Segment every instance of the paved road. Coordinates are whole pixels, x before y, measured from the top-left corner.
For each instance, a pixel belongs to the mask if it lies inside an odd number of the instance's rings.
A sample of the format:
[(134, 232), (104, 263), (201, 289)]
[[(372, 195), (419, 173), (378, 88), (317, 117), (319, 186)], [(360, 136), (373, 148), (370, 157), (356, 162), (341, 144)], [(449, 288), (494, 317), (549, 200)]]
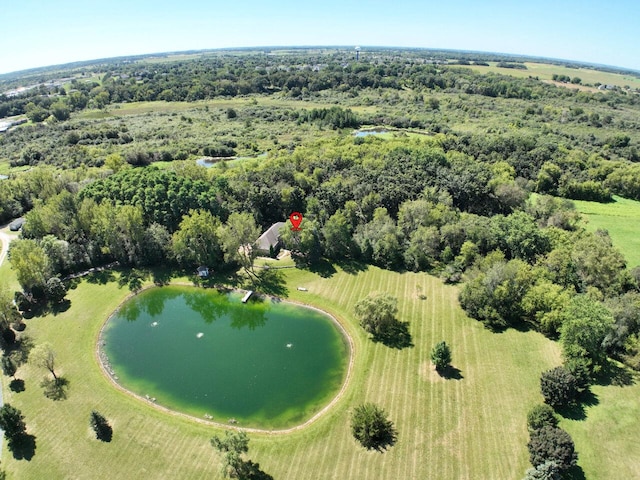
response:
[(0, 251), (0, 264), (1, 266), (7, 256), (9, 244), (13, 239), (17, 238), (17, 233), (0, 230), (0, 240), (2, 243)]

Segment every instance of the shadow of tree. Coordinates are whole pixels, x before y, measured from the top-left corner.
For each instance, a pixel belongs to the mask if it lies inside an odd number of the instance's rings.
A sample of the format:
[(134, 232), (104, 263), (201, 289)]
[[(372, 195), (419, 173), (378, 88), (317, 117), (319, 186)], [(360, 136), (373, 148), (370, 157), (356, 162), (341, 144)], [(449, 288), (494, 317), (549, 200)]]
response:
[(12, 392), (19, 393), (25, 391), (25, 384), (24, 380), (20, 379), (14, 379), (10, 382), (9, 387)]
[(281, 271), (273, 269), (265, 269), (258, 272), (255, 282), (255, 289), (260, 292), (269, 295), (281, 297), (287, 297), (289, 292), (284, 279), (284, 276)]
[(114, 272), (110, 270), (103, 270), (101, 271), (97, 271), (90, 274), (85, 277), (85, 278), (88, 283), (99, 284), (103, 285), (115, 281), (116, 279)]
[(594, 406), (599, 404), (598, 396), (589, 390), (586, 390), (581, 393), (575, 402), (567, 406), (555, 410), (564, 418), (575, 420), (585, 420), (587, 416), (586, 408)]
[(586, 478), (585, 474), (583, 470), (579, 465), (575, 465), (567, 470), (564, 474), (562, 478), (566, 480), (586, 480)]
[(5, 351), (18, 366), (22, 365), (27, 362), (30, 352), (33, 348), (35, 344), (32, 339), (28, 334), (22, 334), (20, 338)]
[(436, 370), (441, 377), (446, 379), (459, 380), (463, 379), (464, 377), (461, 372), (461, 370), (451, 365), (447, 365), (444, 369)]
[(325, 259), (321, 259), (308, 266), (300, 264), (300, 266), (296, 261), (296, 267), (301, 268), (308, 268), (308, 270), (324, 278), (329, 278), (338, 272), (337, 271), (332, 263)]
[(636, 383), (638, 374), (626, 367), (611, 361), (609, 361), (601, 370), (595, 380), (597, 384), (605, 386), (609, 385), (620, 386), (630, 386)]
[(67, 398), (67, 391), (69, 387), (69, 382), (66, 378), (62, 377), (58, 377), (57, 379), (50, 379), (46, 378), (42, 381), (40, 385), (44, 390), (44, 394), (46, 397), (55, 401), (63, 400)]
[(65, 298), (61, 302), (53, 304), (50, 305), (50, 309), (52, 314), (55, 316), (59, 314), (68, 311), (71, 306), (71, 302), (70, 300)]
[(133, 268), (129, 270), (122, 270), (118, 280), (118, 284), (120, 287), (127, 286), (131, 292), (135, 292), (139, 291), (142, 287), (144, 280), (149, 276), (148, 272)]
[(168, 285), (174, 276), (173, 271), (168, 269), (162, 268), (155, 268), (151, 270), (151, 274), (152, 280), (156, 286), (161, 286)]
[(111, 442), (113, 437), (113, 430), (111, 426), (107, 424), (103, 424), (105, 425), (101, 425), (96, 433), (96, 438), (101, 441), (107, 443)]
[(411, 335), (408, 328), (409, 323), (407, 322), (396, 321), (392, 324), (383, 332), (376, 334), (372, 337), (375, 342), (381, 343), (388, 347), (399, 349), (402, 349), (414, 346)]
[(238, 478), (248, 479), (255, 480), (273, 480), (273, 477), (260, 469), (260, 465), (250, 460), (243, 460), (238, 468)]
[(25, 433), (24, 434), (16, 436), (9, 440), (8, 445), (9, 450), (12, 452), (14, 458), (18, 460), (25, 460), (30, 461), (35, 454), (36, 446), (36, 436)]
[(336, 264), (344, 271), (349, 274), (354, 275), (360, 272), (366, 271), (368, 269), (368, 265), (366, 263), (351, 259), (352, 260), (345, 260), (337, 261)]

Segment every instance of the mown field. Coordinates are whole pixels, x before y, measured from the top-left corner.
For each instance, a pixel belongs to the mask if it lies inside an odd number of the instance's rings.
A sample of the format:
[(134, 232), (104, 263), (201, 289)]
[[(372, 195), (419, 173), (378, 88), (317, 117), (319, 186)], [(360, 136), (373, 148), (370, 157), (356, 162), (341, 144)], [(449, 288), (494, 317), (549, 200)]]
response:
[[(553, 74), (566, 75), (572, 78), (577, 76), (581, 79), (583, 84), (590, 84), (592, 85), (596, 83), (614, 85), (621, 87), (628, 86), (632, 88), (636, 88), (640, 87), (640, 78), (631, 76), (582, 68), (570, 68), (558, 65), (528, 62), (523, 63), (527, 66), (526, 70), (497, 67), (497, 62), (488, 62), (490, 66), (484, 66), (472, 65), (468, 67), (480, 73), (486, 73), (491, 72), (514, 76), (519, 78), (538, 77), (542, 80), (551, 80)], [(578, 85), (568, 84), (569, 87), (576, 87)]]
[[(306, 429), (283, 435), (251, 434), (250, 457), (276, 479), (297, 478), (373, 479), (388, 478), (498, 479), (521, 478), (528, 464), (525, 418), (528, 408), (541, 400), (538, 390), (539, 372), (561, 362), (558, 345), (533, 332), (509, 331), (495, 335), (464, 315), (457, 303), (457, 290), (426, 274), (394, 273), (371, 267), (354, 274), (339, 270), (324, 277), (295, 269), (284, 269), (290, 298), (326, 309), (342, 321), (355, 343), (355, 363), (352, 379), (342, 400), (329, 412)], [(45, 373), (30, 366), (22, 367), (16, 375), (26, 381), (26, 392), (14, 393), (4, 388), (5, 400), (24, 411), (29, 432), (36, 436), (37, 449), (31, 461), (13, 459), (4, 444), (3, 465), (16, 479), (60, 478), (219, 478), (220, 460), (207, 440), (220, 429), (158, 410), (116, 389), (102, 374), (95, 356), (96, 339), (103, 320), (130, 293), (113, 279), (101, 284), (97, 277), (83, 281), (69, 293), (71, 308), (64, 313), (28, 320), (26, 332), (38, 342), (49, 340), (58, 354), (58, 371), (71, 382), (68, 399), (55, 402), (44, 397), (39, 384)], [(581, 462), (588, 478), (632, 478), (638, 470), (639, 445), (627, 440), (633, 435), (632, 419), (640, 415), (636, 401), (640, 388), (634, 387), (595, 387), (599, 404), (588, 409), (586, 421), (566, 422), (580, 452), (590, 452)], [(399, 297), (400, 319), (409, 321), (414, 347), (398, 350), (370, 342), (353, 320), (352, 305), (372, 290), (385, 290)], [(384, 407), (399, 430), (399, 442), (385, 454), (364, 451), (351, 437), (348, 424), (350, 408), (362, 401), (373, 401)], [(443, 380), (435, 373), (429, 362), (430, 346), (443, 339), (453, 346), (453, 365), (459, 372), (458, 379)], [(90, 409), (97, 409), (108, 417), (115, 431), (112, 443), (96, 442), (87, 422)], [(3, 279), (12, 275), (4, 265), (2, 269)], [(309, 292), (297, 292), (297, 286), (305, 286)], [(613, 473), (631, 472), (625, 477)]]
[(631, 268), (640, 265), (640, 202), (620, 197), (614, 196), (614, 202), (605, 204), (596, 202), (580, 201), (574, 201), (577, 209), (586, 219), (585, 226), (590, 232), (599, 229), (606, 229), (609, 233), (613, 243), (624, 255), (627, 260), (627, 266)]

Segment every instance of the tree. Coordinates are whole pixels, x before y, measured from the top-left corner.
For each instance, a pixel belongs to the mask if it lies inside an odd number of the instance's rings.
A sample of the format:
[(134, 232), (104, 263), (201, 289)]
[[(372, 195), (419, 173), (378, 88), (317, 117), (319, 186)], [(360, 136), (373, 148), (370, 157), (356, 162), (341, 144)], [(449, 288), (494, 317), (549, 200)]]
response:
[(186, 267), (193, 267), (203, 265), (211, 267), (216, 267), (221, 263), (222, 257), (219, 234), (220, 220), (209, 212), (204, 210), (191, 210), (189, 214), (184, 216), (179, 228), (172, 236), (172, 250), (178, 263)]
[(65, 284), (57, 277), (52, 277), (45, 283), (45, 295), (49, 301), (55, 303), (59, 303), (63, 301), (67, 293), (67, 288)]
[(384, 410), (372, 403), (366, 403), (356, 407), (352, 415), (351, 424), (352, 433), (355, 439), (364, 447), (369, 450), (374, 449), (381, 452), (394, 445), (397, 439), (397, 433), (392, 422), (386, 418)]
[(387, 293), (378, 292), (374, 292), (357, 302), (355, 306), (355, 314), (361, 325), (364, 329), (375, 337), (384, 336), (397, 322), (396, 315), (398, 310), (397, 305), (397, 298)]
[(24, 417), (20, 410), (7, 403), (0, 408), (0, 427), (3, 431), (6, 439), (8, 440), (9, 447), (12, 451), (16, 443), (26, 434), (26, 425), (24, 421)]
[(50, 262), (44, 250), (38, 244), (35, 240), (26, 239), (12, 241), (10, 246), (9, 257), (12, 267), (16, 272), (17, 279), (22, 287), (26, 292), (30, 292), (36, 289), (44, 289), (46, 281), (51, 275)]
[(273, 480), (271, 476), (261, 471), (258, 463), (243, 458), (243, 454), (248, 453), (248, 447), (249, 439), (246, 433), (242, 431), (229, 432), (228, 430), (223, 438), (215, 436), (211, 439), (211, 445), (219, 451), (225, 453), (225, 462), (223, 466), (223, 476), (230, 478), (237, 478), (243, 480), (258, 479), (269, 480)]
[(566, 406), (575, 399), (577, 392), (577, 383), (575, 378), (565, 367), (556, 367), (556, 368), (543, 372), (540, 380), (541, 388), (541, 392), (547, 404), (554, 408)]
[(4, 374), (8, 376), (15, 377), (15, 374), (17, 370), (17, 366), (11, 358), (5, 355), (2, 358), (1, 363), (2, 369)]
[(556, 427), (558, 424), (558, 419), (550, 406), (546, 404), (541, 404), (533, 407), (527, 414), (527, 424), (529, 431), (537, 430), (546, 426)]
[(437, 371), (441, 371), (449, 365), (451, 361), (451, 350), (444, 340), (435, 345), (431, 351), (431, 361), (435, 366)]
[(560, 331), (560, 340), (562, 344), (565, 357), (569, 359), (574, 357), (585, 358), (597, 368), (605, 364), (607, 360), (606, 352), (603, 343), (608, 334), (612, 331), (614, 323), (613, 315), (605, 305), (587, 295), (576, 295), (569, 303), (564, 312), (564, 321)]
[(254, 245), (260, 234), (260, 229), (256, 225), (253, 216), (249, 213), (232, 213), (229, 217), (225, 225), (220, 228), (219, 235), (224, 253), (225, 262), (229, 263), (235, 261), (241, 265), (247, 274), (255, 276), (253, 264), (258, 252)]
[(291, 251), (292, 258), (297, 262), (301, 262), (308, 265), (312, 265), (318, 262), (322, 255), (322, 247), (320, 239), (320, 232), (316, 221), (305, 217), (304, 224), (299, 231), (292, 230), (292, 223), (288, 220), (285, 225), (281, 227), (280, 232), (281, 239), (285, 247)]
[(30, 356), (31, 361), (37, 366), (47, 369), (53, 376), (55, 381), (59, 380), (55, 372), (55, 353), (50, 343), (43, 343), (38, 345), (31, 351)]
[(328, 219), (324, 226), (323, 231), (324, 241), (323, 243), (326, 256), (335, 260), (353, 256), (354, 246), (352, 236), (352, 228), (344, 214), (340, 210)]
[(107, 442), (111, 441), (113, 432), (111, 427), (105, 417), (98, 412), (92, 409), (90, 416), (90, 424), (96, 435), (96, 438), (102, 441)]
[(522, 480), (561, 480), (562, 476), (561, 471), (556, 462), (552, 461), (547, 461), (535, 467), (529, 469), (525, 472), (525, 476)]
[(530, 432), (530, 440), (528, 444), (531, 464), (536, 467), (550, 461), (555, 462), (561, 472), (565, 472), (577, 463), (577, 456), (573, 441), (567, 432), (557, 427), (546, 426)]

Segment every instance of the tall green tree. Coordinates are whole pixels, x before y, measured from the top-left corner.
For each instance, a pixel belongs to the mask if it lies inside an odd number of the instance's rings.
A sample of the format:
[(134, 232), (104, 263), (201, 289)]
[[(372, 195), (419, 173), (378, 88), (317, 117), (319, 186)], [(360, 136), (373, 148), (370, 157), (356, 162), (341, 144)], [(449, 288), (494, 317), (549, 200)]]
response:
[(11, 242), (9, 253), (9, 259), (19, 282), (22, 287), (26, 292), (30, 292), (36, 289), (44, 290), (47, 279), (51, 277), (51, 267), (49, 259), (44, 250), (38, 244), (35, 240), (25, 239), (20, 240), (15, 240)]
[(254, 261), (258, 253), (255, 244), (260, 235), (260, 229), (255, 223), (253, 216), (249, 213), (232, 213), (229, 217), (225, 225), (221, 226), (219, 231), (219, 235), (224, 255), (225, 262), (229, 263), (234, 262), (239, 263), (246, 273), (255, 277), (255, 273), (253, 267)]
[(563, 347), (564, 354), (567, 358), (580, 357), (588, 359), (594, 367), (605, 365), (607, 359), (606, 351), (603, 343), (608, 334), (613, 330), (614, 319), (608, 308), (603, 304), (587, 295), (576, 295), (569, 303), (564, 312), (564, 320), (560, 332), (560, 340)]
[(441, 341), (435, 345), (431, 351), (430, 357), (433, 364), (434, 364), (437, 371), (441, 371), (447, 367), (451, 363), (452, 357), (450, 348), (445, 341)]
[(212, 268), (221, 265), (223, 256), (219, 234), (221, 224), (219, 219), (206, 210), (193, 210), (184, 217), (178, 229), (172, 236), (172, 251), (179, 264), (186, 267), (196, 267), (202, 265)]
[(398, 311), (397, 304), (397, 298), (388, 293), (378, 292), (373, 292), (368, 295), (356, 303), (355, 308), (355, 314), (361, 325), (365, 330), (375, 336), (384, 336), (397, 322), (396, 315)]
[(3, 431), (5, 437), (8, 441), (9, 449), (13, 451), (15, 447), (26, 434), (26, 425), (21, 411), (8, 403), (5, 403), (0, 409), (0, 427)]
[(397, 440), (397, 432), (392, 422), (388, 420), (383, 409), (372, 403), (364, 403), (355, 407), (351, 420), (351, 430), (354, 437), (363, 447), (369, 450), (376, 450), (381, 452), (394, 445)]

